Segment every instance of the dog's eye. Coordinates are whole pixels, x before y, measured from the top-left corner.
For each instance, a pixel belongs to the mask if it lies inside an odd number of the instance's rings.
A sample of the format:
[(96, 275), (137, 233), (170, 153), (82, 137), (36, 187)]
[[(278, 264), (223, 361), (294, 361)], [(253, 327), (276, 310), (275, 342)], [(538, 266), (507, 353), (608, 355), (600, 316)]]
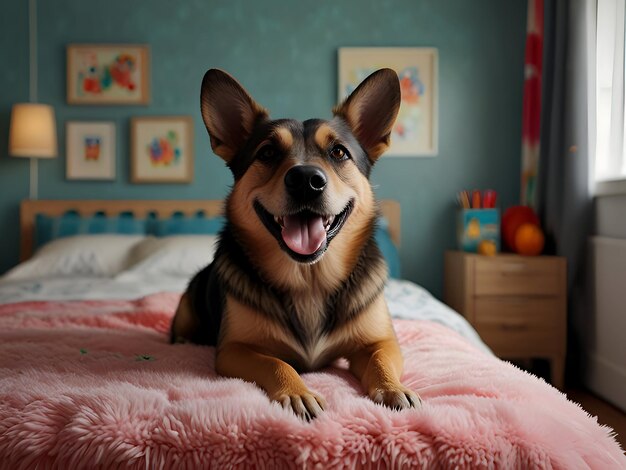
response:
[(349, 158), (349, 154), (347, 150), (343, 146), (339, 145), (335, 145), (331, 150), (330, 152), (330, 156), (334, 159), (340, 161), (345, 160)]
[(274, 159), (278, 153), (273, 145), (266, 145), (260, 149), (257, 154), (257, 158), (263, 161), (270, 161)]

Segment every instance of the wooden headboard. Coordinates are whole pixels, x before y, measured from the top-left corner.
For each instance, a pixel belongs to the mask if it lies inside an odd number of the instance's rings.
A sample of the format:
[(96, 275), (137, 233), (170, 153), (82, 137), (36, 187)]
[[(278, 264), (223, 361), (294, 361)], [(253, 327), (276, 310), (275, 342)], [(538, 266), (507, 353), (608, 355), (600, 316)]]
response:
[[(27, 260), (33, 254), (35, 221), (37, 214), (52, 216), (59, 216), (69, 211), (74, 211), (82, 216), (88, 216), (98, 213), (102, 213), (108, 216), (114, 216), (124, 213), (132, 213), (138, 218), (143, 218), (153, 213), (160, 219), (170, 218), (174, 213), (182, 213), (188, 216), (192, 216), (201, 211), (208, 217), (216, 216), (222, 214), (223, 200), (25, 200), (21, 202), (20, 213), (20, 257), (21, 261)], [(398, 202), (393, 200), (381, 200), (380, 205), (382, 215), (389, 221), (389, 231), (392, 239), (396, 245), (400, 246), (400, 206)]]

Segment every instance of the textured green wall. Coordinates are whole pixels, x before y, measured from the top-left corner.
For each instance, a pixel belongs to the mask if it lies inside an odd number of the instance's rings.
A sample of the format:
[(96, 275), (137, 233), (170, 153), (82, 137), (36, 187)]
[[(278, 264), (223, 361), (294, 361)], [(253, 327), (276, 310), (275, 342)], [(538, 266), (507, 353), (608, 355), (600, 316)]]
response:
[[(439, 155), (434, 158), (382, 158), (372, 175), (379, 197), (399, 199), (403, 209), (403, 275), (441, 295), (443, 250), (454, 246), (454, 195), (457, 188), (491, 187), (499, 191), (505, 204), (516, 203), (518, 191), (525, 18), (525, 1), (407, 0), (385, 1), (342, 0), (292, 1), (222, 1), (110, 0), (101, 2), (78, 0), (39, 1), (39, 100), (56, 106), (61, 159), (40, 162), (40, 198), (158, 198), (179, 199), (224, 197), (231, 180), (221, 160), (212, 154), (198, 109), (199, 85), (206, 68), (221, 67), (236, 76), (259, 102), (270, 109), (273, 117), (328, 118), (336, 99), (336, 48), (343, 46), (427, 46), (439, 48)], [(129, 43), (149, 43), (152, 57), (152, 103), (146, 107), (100, 107), (68, 106), (65, 101), (65, 46), (69, 43)], [(0, 250), (0, 271), (17, 262), (18, 240), (18, 201), (28, 196), (28, 161), (5, 158), (10, 103), (28, 99), (27, 1), (4, 0), (0, 35), (3, 71), (0, 77), (0, 212), (3, 239)], [(195, 120), (196, 174), (192, 185), (133, 185), (129, 184), (128, 128), (131, 115), (191, 114)], [(65, 181), (65, 124), (66, 120), (114, 120), (117, 124), (117, 179), (114, 183)]]
[(2, 3), (0, 18), (0, 66), (2, 70), (0, 74), (0, 264), (0, 273), (17, 262), (19, 245), (19, 201), (28, 197), (29, 165), (24, 159), (7, 158), (9, 125), (11, 105), (15, 102), (28, 100), (28, 21), (27, 2), (15, 0)]

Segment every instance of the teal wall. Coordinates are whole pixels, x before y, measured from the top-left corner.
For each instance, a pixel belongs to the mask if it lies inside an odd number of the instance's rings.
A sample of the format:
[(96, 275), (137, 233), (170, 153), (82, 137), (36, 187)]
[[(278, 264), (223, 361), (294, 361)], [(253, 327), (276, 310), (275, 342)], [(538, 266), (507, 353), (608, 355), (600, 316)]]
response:
[[(119, 0), (95, 1), (57, 0), (39, 2), (39, 101), (54, 105), (57, 114), (60, 158), (40, 162), (40, 198), (119, 198), (153, 198), (157, 199), (223, 198), (232, 179), (220, 159), (213, 155), (199, 113), (199, 85), (204, 72), (211, 67), (221, 67), (236, 76), (259, 102), (270, 109), (273, 117), (328, 118), (336, 99), (337, 48), (341, 46), (429, 46), (439, 48), (439, 155), (434, 158), (382, 158), (372, 175), (379, 197), (399, 199), (403, 209), (403, 243), (401, 252), (404, 276), (441, 295), (443, 251), (454, 246), (454, 194), (458, 188), (490, 187), (499, 191), (503, 204), (515, 204), (518, 194), (526, 1), (407, 0), (383, 1), (369, 0), (265, 1), (225, 0), (219, 1)], [(146, 107), (68, 106), (65, 100), (65, 46), (69, 43), (148, 43), (151, 48), (152, 103)], [(6, 157), (10, 104), (28, 99), (28, 58), (27, 1), (4, 0), (0, 29), (2, 72), (0, 79), (0, 210), (3, 237), (0, 246), (0, 272), (18, 261), (18, 203), (28, 196), (28, 161)], [(195, 118), (196, 177), (191, 185), (133, 185), (129, 183), (129, 120), (132, 115), (190, 114)], [(117, 125), (117, 178), (115, 182), (78, 182), (65, 180), (65, 124), (66, 120), (114, 120)]]

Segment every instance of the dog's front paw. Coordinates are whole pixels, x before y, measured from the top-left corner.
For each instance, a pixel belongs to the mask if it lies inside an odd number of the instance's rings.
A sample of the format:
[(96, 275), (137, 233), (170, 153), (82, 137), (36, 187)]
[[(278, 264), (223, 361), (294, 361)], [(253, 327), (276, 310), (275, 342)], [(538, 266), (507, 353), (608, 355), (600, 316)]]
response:
[(300, 418), (309, 421), (320, 415), (324, 410), (326, 406), (325, 400), (321, 397), (309, 391), (303, 391), (305, 392), (293, 393), (282, 393), (273, 398), (274, 400), (279, 402), (285, 410), (291, 410)]
[(422, 405), (422, 401), (418, 394), (399, 384), (397, 385), (383, 386), (372, 389), (369, 393), (369, 397), (375, 402), (396, 410), (400, 410), (410, 408), (415, 408), (419, 409)]

